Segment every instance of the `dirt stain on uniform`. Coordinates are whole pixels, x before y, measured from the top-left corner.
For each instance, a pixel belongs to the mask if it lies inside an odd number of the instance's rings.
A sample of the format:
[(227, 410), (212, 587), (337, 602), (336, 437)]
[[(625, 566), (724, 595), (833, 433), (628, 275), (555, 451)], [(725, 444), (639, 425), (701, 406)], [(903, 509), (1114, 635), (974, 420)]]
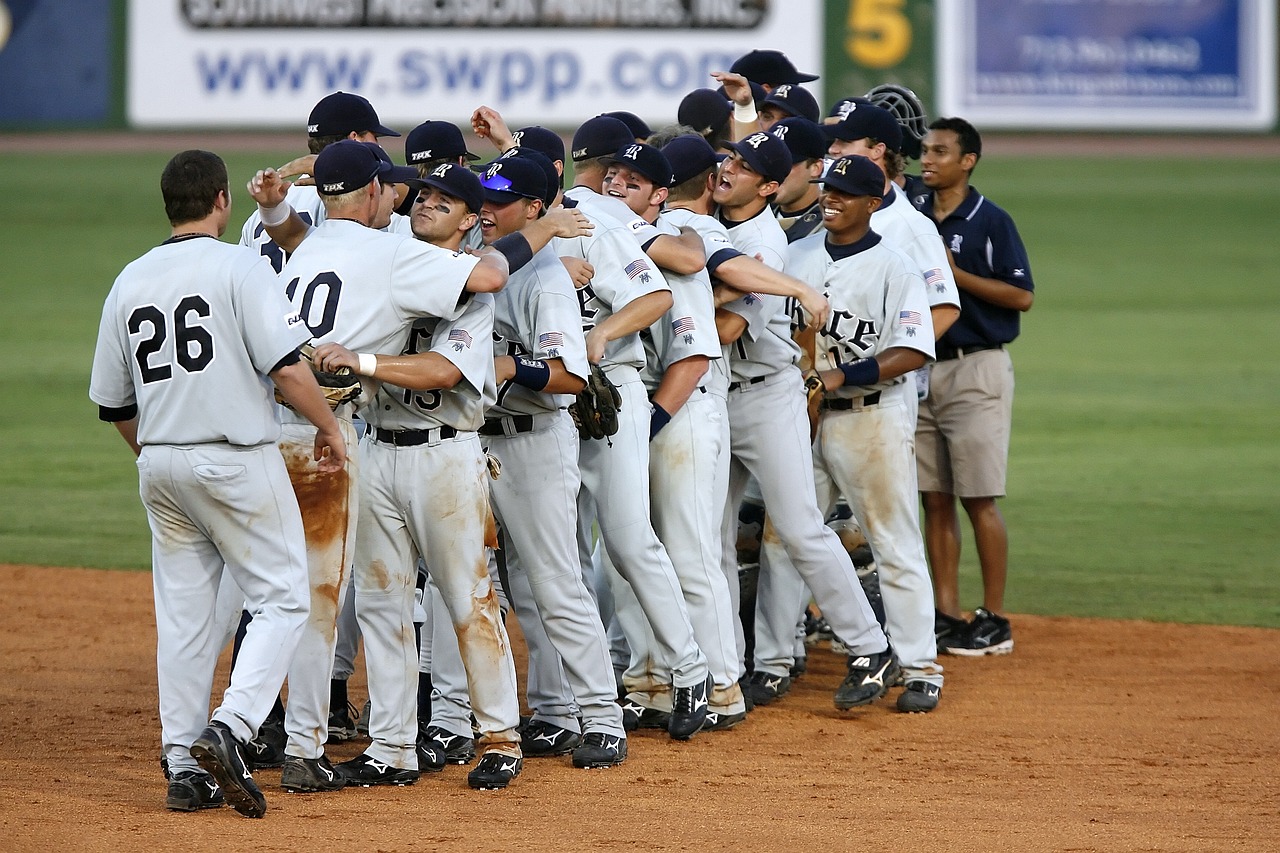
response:
[(295, 447), (287, 447), (284, 454), (302, 518), (307, 542), (310, 547), (322, 547), (346, 537), (348, 519), (350, 478), (345, 468), (336, 472), (320, 472), (309, 453)]

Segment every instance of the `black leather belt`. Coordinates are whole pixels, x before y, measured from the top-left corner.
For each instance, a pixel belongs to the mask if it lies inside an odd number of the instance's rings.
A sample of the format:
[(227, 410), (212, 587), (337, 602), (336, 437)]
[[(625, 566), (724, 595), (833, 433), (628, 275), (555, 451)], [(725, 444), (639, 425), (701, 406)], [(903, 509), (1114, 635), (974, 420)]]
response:
[(826, 410), (837, 411), (845, 411), (877, 405), (881, 398), (881, 392), (874, 392), (859, 398), (843, 398), (833, 397), (824, 399), (821, 407)]
[(758, 376), (748, 380), (733, 382), (728, 386), (729, 391), (736, 391), (743, 387), (762, 383), (769, 377), (765, 376)]
[(502, 436), (507, 434), (503, 427), (504, 422), (510, 422), (513, 426), (513, 432), (517, 434), (532, 431), (535, 427), (533, 415), (515, 415), (497, 419), (488, 419), (478, 431), (481, 436)]
[(434, 439), (441, 440), (454, 438), (459, 432), (454, 428), (447, 425), (428, 430), (387, 430), (379, 428), (374, 430), (374, 439), (379, 442), (399, 447), (417, 446), (429, 443)]
[(958, 357), (984, 351), (1003, 349), (1003, 344), (984, 344), (968, 346), (954, 347), (939, 343), (936, 347), (936, 361), (942, 361), (954, 359)]

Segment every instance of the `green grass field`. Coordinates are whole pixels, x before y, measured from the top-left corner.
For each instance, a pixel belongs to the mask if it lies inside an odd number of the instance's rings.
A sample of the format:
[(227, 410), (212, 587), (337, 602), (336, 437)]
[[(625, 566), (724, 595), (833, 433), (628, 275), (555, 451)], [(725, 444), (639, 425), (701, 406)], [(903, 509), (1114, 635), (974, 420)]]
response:
[[(984, 160), (975, 184), (1014, 215), (1028, 247), (1039, 291), (1013, 351), (1018, 383), (1008, 499), (1002, 503), (1011, 535), (1010, 611), (1280, 626), (1280, 594), (1273, 578), (1280, 552), (1280, 374), (1274, 330), (1280, 323), (1280, 297), (1270, 281), (1277, 257), (1273, 200), (1280, 195), (1280, 162), (1271, 160), (1121, 159), (1052, 156)], [(130, 568), (149, 565), (149, 540), (129, 453), (87, 398), (88, 377), (101, 302), (120, 267), (168, 236), (157, 185), (167, 155), (0, 155), (0, 245), (6, 266), (0, 332), (6, 368), (0, 382), (8, 407), (0, 428), (7, 463), (0, 470), (0, 562)], [(252, 206), (241, 188), (253, 169), (288, 158), (277, 151), (227, 157), (236, 191), (235, 233)], [(976, 566), (967, 548), (961, 598), (968, 609), (980, 603)]]

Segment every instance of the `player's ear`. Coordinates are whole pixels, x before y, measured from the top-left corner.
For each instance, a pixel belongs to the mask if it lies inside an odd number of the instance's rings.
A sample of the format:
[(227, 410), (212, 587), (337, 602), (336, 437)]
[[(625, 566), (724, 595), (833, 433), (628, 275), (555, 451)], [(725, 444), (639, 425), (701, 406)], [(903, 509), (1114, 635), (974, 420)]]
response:
[(477, 214), (472, 213), (468, 213), (459, 224), (458, 230), (464, 233), (470, 231), (475, 225), (479, 218)]
[(665, 187), (655, 187), (650, 197), (650, 206), (660, 206), (665, 202), (669, 195), (669, 189)]
[(780, 183), (776, 181), (768, 180), (762, 183), (758, 190), (758, 195), (767, 198), (775, 194), (780, 187)]

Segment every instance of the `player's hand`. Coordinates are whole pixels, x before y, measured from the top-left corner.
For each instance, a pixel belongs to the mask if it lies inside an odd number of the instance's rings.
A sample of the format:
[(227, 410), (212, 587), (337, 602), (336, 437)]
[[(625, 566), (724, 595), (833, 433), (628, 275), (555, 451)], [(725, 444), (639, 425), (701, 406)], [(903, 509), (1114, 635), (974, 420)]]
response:
[(592, 364), (597, 364), (602, 360), (608, 340), (606, 336), (601, 332), (601, 327), (597, 326), (592, 329), (586, 336), (586, 345), (588, 361)]
[(496, 384), (501, 385), (511, 379), (515, 376), (515, 359), (511, 356), (499, 356), (494, 358)]
[(753, 94), (748, 80), (742, 75), (730, 72), (714, 72), (710, 75), (724, 87), (726, 96), (735, 103), (745, 107), (753, 102)]
[(812, 287), (808, 287), (799, 295), (798, 300), (808, 318), (807, 328), (822, 328), (826, 323), (830, 315), (831, 308), (828, 298)]
[(482, 139), (488, 139), (501, 151), (505, 151), (515, 146), (515, 140), (505, 121), (497, 110), (482, 105), (473, 112), (471, 119), (472, 129), (476, 136)]
[(284, 202), (291, 184), (282, 177), (276, 169), (259, 170), (247, 184), (246, 188), (253, 199), (261, 208), (273, 208)]
[(329, 372), (336, 372), (342, 368), (347, 368), (353, 372), (357, 371), (359, 364), (359, 359), (356, 353), (336, 343), (327, 343), (316, 347), (312, 357), (313, 363), (317, 365), (323, 370)]
[(566, 208), (562, 206), (557, 206), (549, 209), (543, 218), (553, 229), (554, 236), (564, 238), (573, 238), (587, 236), (594, 230), (594, 225), (578, 208)]
[(309, 178), (297, 183), (313, 184), (314, 180), (310, 178), (314, 173), (314, 167), (317, 155), (309, 154), (293, 159), (276, 170), (285, 178), (304, 175)]
[(565, 256), (560, 258), (574, 284), (575, 289), (581, 289), (587, 286), (594, 276), (594, 267), (583, 259)]
[(837, 368), (819, 371), (819, 375), (823, 382), (824, 390), (828, 392), (834, 391), (842, 387), (845, 383), (845, 378), (843, 372)]
[(348, 455), (346, 443), (335, 422), (333, 426), (322, 429), (317, 429), (314, 448), (314, 457), (317, 461), (319, 471), (327, 473), (335, 473), (345, 467)]
[(714, 306), (718, 308), (742, 298), (746, 293), (722, 282), (717, 282), (713, 287)]

